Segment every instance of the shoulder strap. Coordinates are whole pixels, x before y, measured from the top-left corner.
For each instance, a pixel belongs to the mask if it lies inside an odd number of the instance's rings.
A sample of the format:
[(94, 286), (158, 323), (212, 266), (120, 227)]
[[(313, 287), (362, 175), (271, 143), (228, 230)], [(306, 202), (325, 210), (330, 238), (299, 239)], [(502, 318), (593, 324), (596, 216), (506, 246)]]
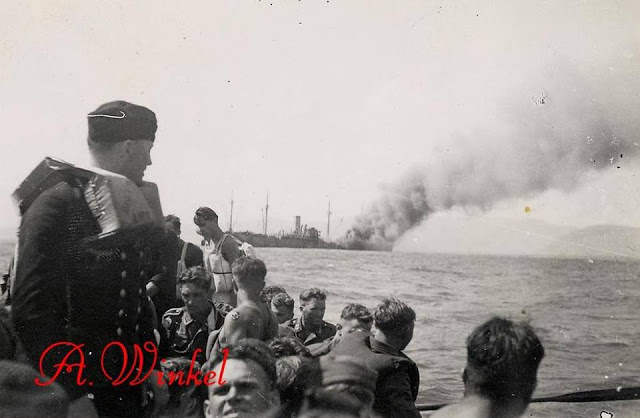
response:
[(180, 261), (183, 263), (185, 262), (187, 250), (188, 244), (189, 243), (185, 241), (183, 244), (182, 253), (181, 252), (181, 257)]

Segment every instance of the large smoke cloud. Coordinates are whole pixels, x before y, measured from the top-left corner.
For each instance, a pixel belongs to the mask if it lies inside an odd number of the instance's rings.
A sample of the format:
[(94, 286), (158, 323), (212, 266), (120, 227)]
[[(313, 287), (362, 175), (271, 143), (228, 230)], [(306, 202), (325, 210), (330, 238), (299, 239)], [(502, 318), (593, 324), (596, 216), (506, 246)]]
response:
[(589, 170), (623, 169), (633, 163), (640, 147), (640, 87), (637, 58), (631, 54), (626, 60), (585, 73), (568, 65), (555, 65), (552, 70), (529, 77), (531, 89), (517, 88), (505, 93), (486, 124), (470, 127), (465, 125), (463, 130), (474, 134), (454, 134), (426, 157), (424, 164), (411, 170), (394, 183), (382, 186), (379, 199), (372, 203), (356, 220), (346, 239), (352, 248), (390, 249), (401, 235), (427, 218), (432, 211), (446, 210), (455, 206), (472, 207), (488, 210), (497, 202), (504, 199), (531, 196), (549, 189), (569, 191), (578, 185)]

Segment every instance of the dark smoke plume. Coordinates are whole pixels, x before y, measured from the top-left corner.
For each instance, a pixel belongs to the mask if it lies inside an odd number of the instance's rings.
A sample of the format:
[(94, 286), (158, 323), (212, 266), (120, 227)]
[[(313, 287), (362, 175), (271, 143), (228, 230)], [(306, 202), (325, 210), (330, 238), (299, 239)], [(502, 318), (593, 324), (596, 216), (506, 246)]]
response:
[(587, 77), (576, 71), (569, 74), (550, 73), (531, 82), (537, 86), (536, 93), (506, 100), (492, 115), (490, 126), (477, 126), (474, 135), (460, 135), (446, 140), (446, 144), (435, 150), (426, 160), (425, 164), (413, 170), (391, 185), (382, 187), (380, 198), (371, 204), (357, 219), (345, 238), (348, 247), (362, 249), (390, 250), (397, 239), (410, 229), (423, 221), (434, 211), (447, 210), (455, 206), (472, 207), (488, 210), (498, 201), (510, 198), (529, 197), (550, 189), (569, 191), (578, 186), (588, 171), (608, 169), (619, 170), (629, 166), (637, 155), (640, 141), (640, 79), (634, 68), (640, 68), (635, 61), (628, 72), (619, 70), (615, 73), (605, 70)]

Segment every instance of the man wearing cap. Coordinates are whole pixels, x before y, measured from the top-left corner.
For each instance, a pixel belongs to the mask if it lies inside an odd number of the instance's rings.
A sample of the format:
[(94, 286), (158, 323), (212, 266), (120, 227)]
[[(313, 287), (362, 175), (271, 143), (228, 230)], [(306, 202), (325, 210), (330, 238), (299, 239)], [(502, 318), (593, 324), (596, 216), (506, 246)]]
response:
[[(43, 372), (61, 384), (73, 400), (92, 399), (100, 415), (121, 416), (142, 416), (147, 401), (147, 384), (129, 385), (127, 381), (117, 386), (112, 385), (107, 376), (116, 377), (124, 367), (131, 367), (135, 345), (143, 347), (145, 343), (155, 343), (152, 314), (145, 287), (150, 275), (159, 268), (154, 256), (153, 237), (142, 233), (115, 240), (98, 247), (87, 245), (88, 240), (99, 235), (103, 231), (85, 199), (83, 182), (76, 178), (66, 178), (39, 194), (23, 215), (19, 232), (20, 255), (17, 266), (12, 313), (17, 333), (32, 364), (39, 370), (41, 358)], [(151, 164), (150, 151), (154, 143), (157, 123), (155, 114), (147, 108), (122, 101), (114, 101), (103, 105), (88, 115), (88, 147), (94, 165), (100, 169), (122, 175), (140, 187), (147, 166)], [(61, 367), (70, 346), (49, 347), (64, 341), (81, 346), (85, 369)], [(144, 355), (143, 373), (155, 367), (152, 355)], [(80, 362), (81, 355), (75, 352), (65, 364)], [(106, 345), (114, 342), (122, 349), (105, 350)], [(125, 364), (124, 349), (127, 355), (129, 364)]]

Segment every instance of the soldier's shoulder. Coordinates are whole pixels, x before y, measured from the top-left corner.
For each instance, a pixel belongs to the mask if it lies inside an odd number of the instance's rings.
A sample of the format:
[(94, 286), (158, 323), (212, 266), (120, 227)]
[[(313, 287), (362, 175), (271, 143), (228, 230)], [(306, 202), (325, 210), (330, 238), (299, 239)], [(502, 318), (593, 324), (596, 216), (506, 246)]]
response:
[(324, 328), (333, 331), (335, 333), (337, 328), (336, 327), (334, 324), (324, 321)]
[(180, 307), (176, 308), (171, 308), (166, 311), (163, 315), (163, 319), (166, 318), (177, 318), (182, 316), (185, 310), (185, 307)]
[(180, 321), (185, 311), (185, 307), (179, 307), (177, 308), (171, 308), (164, 313), (162, 319), (162, 326), (165, 328), (169, 328), (176, 322)]
[(215, 302), (212, 302), (216, 310), (223, 316), (225, 316), (230, 312), (234, 310), (233, 306), (224, 302), (217, 301), (213, 301)]

